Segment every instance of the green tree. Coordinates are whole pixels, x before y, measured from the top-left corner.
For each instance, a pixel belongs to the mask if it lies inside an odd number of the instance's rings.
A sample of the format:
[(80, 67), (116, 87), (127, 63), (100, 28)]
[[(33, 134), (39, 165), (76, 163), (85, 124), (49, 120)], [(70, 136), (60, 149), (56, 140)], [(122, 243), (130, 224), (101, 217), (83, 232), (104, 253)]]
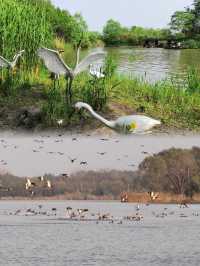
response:
[(107, 21), (107, 22), (103, 30), (103, 38), (106, 43), (107, 44), (116, 45), (120, 44), (120, 39), (122, 32), (122, 28), (120, 23), (111, 19), (112, 20)]
[(200, 32), (200, 0), (194, 0), (194, 9), (190, 11), (194, 14), (194, 18), (195, 17), (193, 24), (193, 30), (194, 34), (199, 34)]
[(182, 33), (186, 36), (190, 35), (193, 29), (194, 19), (195, 21), (195, 15), (193, 14), (189, 11), (177, 11), (172, 15), (170, 25), (171, 25), (171, 29), (175, 31), (175, 32)]

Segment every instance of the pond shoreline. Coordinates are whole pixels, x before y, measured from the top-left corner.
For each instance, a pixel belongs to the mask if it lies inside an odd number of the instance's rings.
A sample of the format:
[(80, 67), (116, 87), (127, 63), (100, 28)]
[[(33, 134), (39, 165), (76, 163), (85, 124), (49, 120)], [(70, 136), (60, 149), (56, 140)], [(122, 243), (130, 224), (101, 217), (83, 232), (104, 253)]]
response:
[[(159, 193), (159, 198), (153, 201), (152, 200), (151, 201), (147, 192), (143, 193), (144, 192), (130, 192), (126, 194), (128, 195), (128, 201), (124, 202), (120, 202), (123, 204), (129, 204), (133, 203), (142, 204), (169, 204), (174, 205), (187, 203), (185, 204), (200, 204), (200, 193), (196, 194), (194, 194), (193, 198), (182, 196), (184, 195), (177, 195), (169, 193)], [(85, 200), (83, 195), (83, 197), (73, 198), (66, 195), (59, 195), (55, 196), (51, 196), (41, 197), (34, 196), (36, 197), (22, 197), (18, 196), (14, 197), (2, 197), (0, 198), (0, 202), (10, 201), (8, 202), (17, 201), (31, 201), (29, 202), (38, 201), (61, 201), (59, 202), (66, 201), (70, 201), (74, 202), (78, 201), (93, 202), (119, 202), (121, 201), (120, 196), (116, 199), (115, 197), (115, 199), (111, 196), (105, 196), (101, 197), (95, 196), (88, 196), (87, 200), (86, 198)], [(121, 194), (124, 195), (124, 193)]]

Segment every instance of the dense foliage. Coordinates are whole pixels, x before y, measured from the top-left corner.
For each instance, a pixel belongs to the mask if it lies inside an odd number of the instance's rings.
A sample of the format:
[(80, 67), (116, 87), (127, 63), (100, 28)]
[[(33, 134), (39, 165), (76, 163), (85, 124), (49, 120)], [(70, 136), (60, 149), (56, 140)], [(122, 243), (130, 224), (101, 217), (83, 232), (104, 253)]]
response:
[(177, 11), (172, 15), (171, 20), (169, 24), (170, 28), (162, 29), (156, 29), (146, 28), (135, 26), (130, 27), (132, 28), (123, 27), (119, 22), (112, 19), (108, 20), (103, 30), (103, 38), (104, 42), (108, 45), (144, 45), (145, 41), (156, 40), (162, 41), (163, 40), (179, 40), (184, 41), (183, 46), (185, 48), (199, 48), (200, 46), (198, 41), (200, 37), (200, 0), (194, 0), (193, 6), (191, 8), (187, 7), (184, 11)]
[(44, 4), (42, 1), (39, 5), (34, 4), (30, 4), (28, 1), (16, 0), (0, 0), (0, 54), (6, 57), (11, 59), (17, 51), (24, 49), (26, 50), (25, 58), (26, 66), (31, 66), (35, 63), (36, 59), (36, 52), (38, 47), (42, 45), (49, 45), (52, 40), (51, 29), (50, 24), (47, 18), (47, 14), (45, 11), (45, 6), (42, 8), (40, 5)]
[(145, 40), (157, 39), (161, 40), (166, 38), (167, 35), (168, 37), (169, 31), (166, 29), (157, 29), (145, 28), (134, 26), (130, 28), (123, 27), (120, 23), (111, 19), (111, 20), (108, 21), (104, 27), (103, 32), (103, 38), (104, 42), (108, 45), (124, 45), (122, 44), (131, 45), (139, 45), (143, 44)]
[(192, 196), (196, 192), (200, 192), (200, 148), (195, 147), (190, 150), (182, 149), (177, 149), (173, 148), (169, 150), (163, 151), (153, 156), (147, 158), (140, 164), (138, 173), (139, 173), (141, 180), (141, 185), (151, 190), (159, 191), (172, 192), (176, 194), (184, 194), (188, 196)]
[(80, 14), (76, 14), (73, 16), (67, 11), (54, 7), (49, 0), (0, 0), (0, 54), (10, 59), (15, 53), (15, 52), (25, 48), (26, 66), (32, 66), (36, 60), (36, 52), (39, 46), (53, 46), (53, 40), (57, 37), (61, 38), (68, 42), (75, 44), (82, 39), (83, 41), (83, 45), (88, 46), (92, 43), (95, 43), (99, 36), (95, 33), (90, 33), (86, 23)]
[(200, 29), (200, 0), (194, 0), (194, 2), (191, 8), (187, 7), (184, 11), (177, 11), (172, 15), (170, 24), (173, 31), (180, 36), (180, 33), (183, 37), (190, 38), (194, 38), (199, 39)]

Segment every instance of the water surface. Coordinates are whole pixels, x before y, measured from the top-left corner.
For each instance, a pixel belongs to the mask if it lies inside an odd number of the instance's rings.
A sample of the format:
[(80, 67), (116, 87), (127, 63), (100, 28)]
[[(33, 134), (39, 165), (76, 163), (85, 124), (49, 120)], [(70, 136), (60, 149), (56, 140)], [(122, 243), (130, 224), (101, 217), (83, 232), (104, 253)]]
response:
[(120, 47), (116, 48), (104, 48), (110, 54), (116, 55), (118, 59), (118, 71), (129, 76), (135, 76), (140, 77), (148, 81), (153, 82), (160, 80), (166, 79), (170, 79), (178, 76), (178, 78), (185, 78), (188, 68), (194, 67), (200, 69), (200, 49), (185, 49), (179, 50), (156, 48), (148, 48), (126, 47)]
[[(199, 265), (200, 225), (200, 216), (195, 216), (200, 214), (200, 205), (189, 206), (189, 208), (181, 209), (176, 205), (140, 205), (140, 212), (144, 217), (140, 222), (132, 221), (130, 222), (123, 220), (122, 224), (105, 222), (94, 222), (76, 221), (76, 222), (59, 219), (66, 217), (65, 208), (70, 205), (73, 209), (82, 208), (88, 208), (90, 212), (110, 213), (120, 220), (124, 216), (136, 214), (136, 204), (124, 204), (117, 202), (64, 201), (50, 201), (46, 202), (24, 201), (0, 201), (0, 233), (1, 237), (0, 246), (0, 265), (17, 266), (37, 265), (60, 266), (72, 265), (70, 266), (91, 265), (100, 266), (105, 265), (118, 266), (141, 265), (139, 266), (154, 265)], [(43, 205), (42, 209), (50, 213), (52, 207), (57, 208), (57, 216), (40, 216), (8, 215), (19, 209), (25, 212), (27, 208), (38, 209), (39, 204)], [(159, 216), (162, 213), (167, 213), (164, 217)]]

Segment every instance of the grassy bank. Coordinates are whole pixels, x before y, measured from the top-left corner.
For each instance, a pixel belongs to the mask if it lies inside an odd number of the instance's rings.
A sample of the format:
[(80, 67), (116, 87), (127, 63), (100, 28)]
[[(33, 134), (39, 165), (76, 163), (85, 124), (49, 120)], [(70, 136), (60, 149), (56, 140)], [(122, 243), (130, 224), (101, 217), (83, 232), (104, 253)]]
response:
[[(163, 81), (152, 84), (134, 77), (130, 78), (115, 74), (100, 80), (96, 80), (92, 78), (86, 73), (82, 73), (74, 80), (73, 87), (73, 102), (82, 101), (89, 103), (96, 110), (109, 119), (112, 119), (122, 115), (138, 113), (151, 116), (162, 121), (162, 128), (177, 130), (179, 129), (200, 130), (200, 82), (198, 74), (195, 70), (190, 70), (187, 77), (180, 86), (178, 82), (170, 81)], [(7, 78), (3, 77), (0, 87), (0, 126), (10, 128), (21, 127), (30, 128), (34, 127), (41, 128), (53, 128), (57, 127), (57, 119), (64, 119), (63, 127), (72, 129), (78, 127), (90, 129), (90, 123), (94, 129), (100, 126), (99, 122), (90, 117), (86, 112), (78, 113), (71, 107), (66, 104), (65, 93), (65, 80), (61, 78), (59, 85), (57, 84), (55, 88), (53, 82), (49, 79), (49, 75), (40, 65), (39, 72), (32, 71), (31, 73), (23, 72), (17, 73)], [(31, 122), (27, 125), (20, 122), (18, 118), (18, 113), (23, 109), (32, 110), (39, 110), (39, 119), (32, 124)]]
[(117, 102), (123, 106), (129, 107), (137, 112), (143, 112), (147, 115), (154, 117), (161, 120), (164, 127), (176, 129), (183, 129), (200, 130), (200, 95), (198, 89), (199, 81), (196, 75), (190, 71), (188, 74), (188, 78), (184, 81), (184, 85), (178, 85), (178, 83), (171, 81), (162, 81), (155, 84), (151, 84), (147, 82), (140, 80), (136, 78), (130, 79), (123, 77), (120, 78), (118, 77), (115, 82), (119, 81), (121, 84), (112, 91), (112, 100), (114, 103), (117, 98)]

